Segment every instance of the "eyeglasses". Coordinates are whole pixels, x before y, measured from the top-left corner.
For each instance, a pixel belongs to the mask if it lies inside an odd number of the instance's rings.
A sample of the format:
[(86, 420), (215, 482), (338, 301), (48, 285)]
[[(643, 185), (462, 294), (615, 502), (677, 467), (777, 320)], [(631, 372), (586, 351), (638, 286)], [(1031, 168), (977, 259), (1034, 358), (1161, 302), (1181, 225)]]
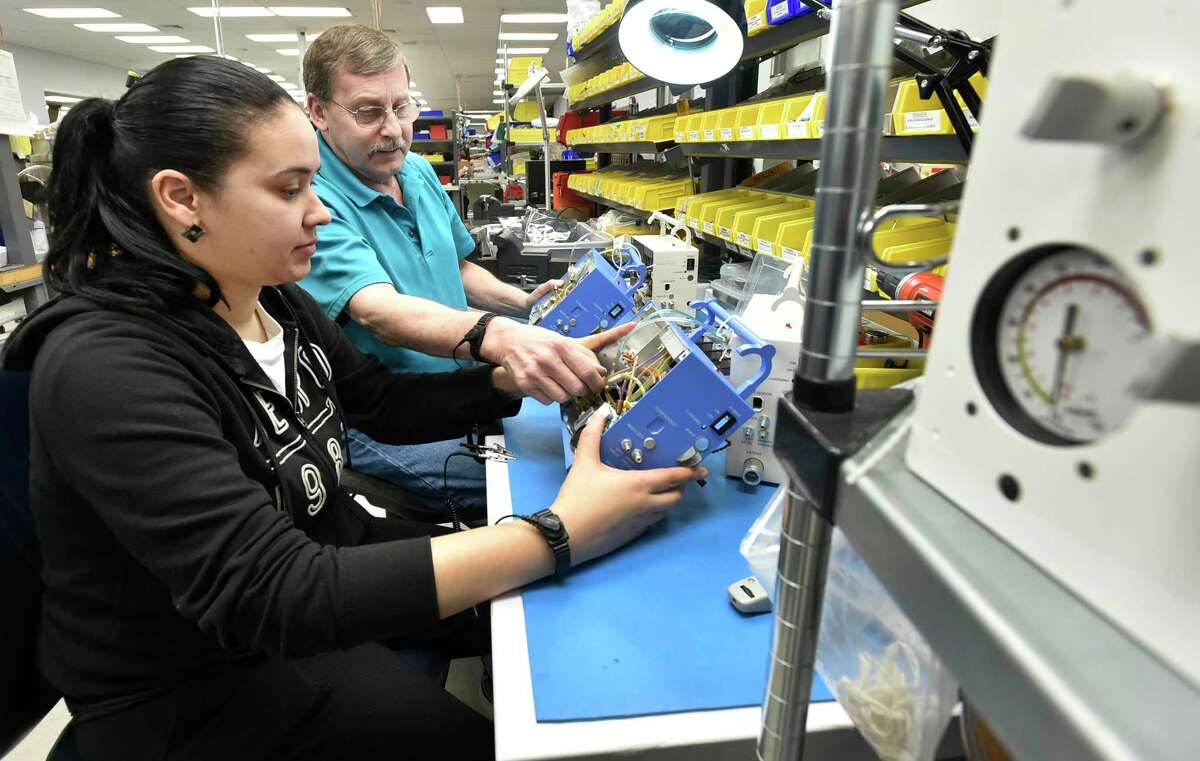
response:
[(414, 123), (419, 115), (419, 106), (416, 101), (409, 101), (390, 109), (377, 106), (369, 106), (356, 109), (350, 109), (335, 101), (328, 101), (352, 115), (358, 125), (364, 128), (375, 128), (381, 126), (385, 121), (387, 112), (391, 111), (402, 125)]

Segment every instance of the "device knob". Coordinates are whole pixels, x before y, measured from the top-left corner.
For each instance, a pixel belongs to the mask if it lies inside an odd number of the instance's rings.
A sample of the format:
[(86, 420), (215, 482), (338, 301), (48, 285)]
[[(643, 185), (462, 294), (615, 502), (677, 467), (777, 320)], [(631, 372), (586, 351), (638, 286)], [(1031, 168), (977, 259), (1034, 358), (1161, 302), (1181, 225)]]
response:
[(747, 458), (743, 464), (742, 480), (749, 485), (757, 485), (762, 482), (763, 476), (764, 466), (760, 459), (754, 458)]

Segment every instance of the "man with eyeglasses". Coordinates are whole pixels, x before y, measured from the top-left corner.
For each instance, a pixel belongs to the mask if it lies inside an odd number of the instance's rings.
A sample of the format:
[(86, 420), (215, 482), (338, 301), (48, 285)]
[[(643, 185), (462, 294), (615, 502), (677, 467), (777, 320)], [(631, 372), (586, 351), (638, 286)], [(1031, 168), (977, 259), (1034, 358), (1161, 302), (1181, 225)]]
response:
[[(476, 246), (428, 161), (409, 152), (418, 107), (411, 98), (409, 69), (397, 45), (382, 33), (364, 26), (344, 25), (325, 30), (309, 47), (303, 60), (308, 114), (319, 132), (321, 163), (313, 188), (331, 212), (332, 222), (318, 230), (318, 246), (310, 276), (301, 283), (358, 347), (399, 372), (445, 372), (476, 359), (508, 367), (523, 392), (543, 403), (558, 402), (602, 388), (603, 370), (592, 350), (607, 343), (601, 336), (577, 342), (497, 315), (524, 316), (537, 298), (554, 286), (553, 280), (526, 294), (465, 259)], [(418, 496), (433, 513), (444, 514), (451, 499), (460, 512), (478, 518), (486, 513), (483, 467), (462, 454), (458, 441), (406, 446), (387, 446), (351, 429), (348, 434), (353, 469), (388, 479)]]

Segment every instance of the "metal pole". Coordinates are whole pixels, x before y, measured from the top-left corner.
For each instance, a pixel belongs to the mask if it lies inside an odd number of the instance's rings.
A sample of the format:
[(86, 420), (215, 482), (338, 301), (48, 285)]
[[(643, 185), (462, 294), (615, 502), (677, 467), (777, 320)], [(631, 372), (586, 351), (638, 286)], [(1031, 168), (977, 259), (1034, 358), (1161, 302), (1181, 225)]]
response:
[[(811, 265), (806, 271), (807, 295), (799, 364), (793, 382), (793, 397), (797, 407), (835, 412), (853, 409), (855, 385), (854, 370), (861, 313), (864, 262), (858, 247), (860, 221), (872, 209), (878, 185), (882, 119), (892, 60), (893, 34), (898, 12), (898, 0), (841, 0), (833, 14), (831, 63), (828, 73), (829, 116), (822, 142)], [(802, 761), (832, 526), (832, 505), (821, 504), (827, 495), (807, 493), (807, 485), (791, 472), (781, 534), (771, 667), (757, 752), (760, 761)]]
[(892, 50), (899, 0), (843, 0), (832, 14), (832, 62), (828, 74), (829, 115), (822, 144), (811, 265), (806, 272), (808, 294), (799, 361), (793, 388), (797, 400), (831, 411), (843, 411), (853, 407), (855, 352), (859, 327), (864, 262), (856, 246), (862, 217), (872, 209), (878, 183), (882, 117), (892, 64)]
[(304, 28), (299, 28), (296, 30), (297, 40), (297, 83), (302, 89), (304, 86), (304, 78), (303, 63), (307, 48), (306, 33)]
[(213, 10), (213, 17), (215, 36), (216, 53), (219, 57), (224, 55), (223, 33), (220, 9), (220, 0), (211, 0), (211, 6)]
[(545, 207), (548, 211), (552, 209), (552, 197), (550, 167), (551, 158), (548, 125), (548, 118), (541, 81), (536, 86), (537, 97), (542, 123), (544, 160), (545, 164), (544, 171)]

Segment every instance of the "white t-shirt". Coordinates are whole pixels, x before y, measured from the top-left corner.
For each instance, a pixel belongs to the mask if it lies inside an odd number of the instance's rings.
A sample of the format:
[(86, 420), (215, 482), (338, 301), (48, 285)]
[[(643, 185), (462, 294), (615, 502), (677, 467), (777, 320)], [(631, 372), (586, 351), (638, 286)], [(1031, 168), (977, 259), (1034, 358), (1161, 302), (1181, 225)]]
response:
[(282, 394), (286, 395), (286, 378), (285, 347), (282, 328), (266, 311), (259, 303), (256, 307), (256, 312), (263, 325), (268, 337), (266, 342), (259, 342), (243, 339), (246, 347), (259, 364), (276, 389)]

